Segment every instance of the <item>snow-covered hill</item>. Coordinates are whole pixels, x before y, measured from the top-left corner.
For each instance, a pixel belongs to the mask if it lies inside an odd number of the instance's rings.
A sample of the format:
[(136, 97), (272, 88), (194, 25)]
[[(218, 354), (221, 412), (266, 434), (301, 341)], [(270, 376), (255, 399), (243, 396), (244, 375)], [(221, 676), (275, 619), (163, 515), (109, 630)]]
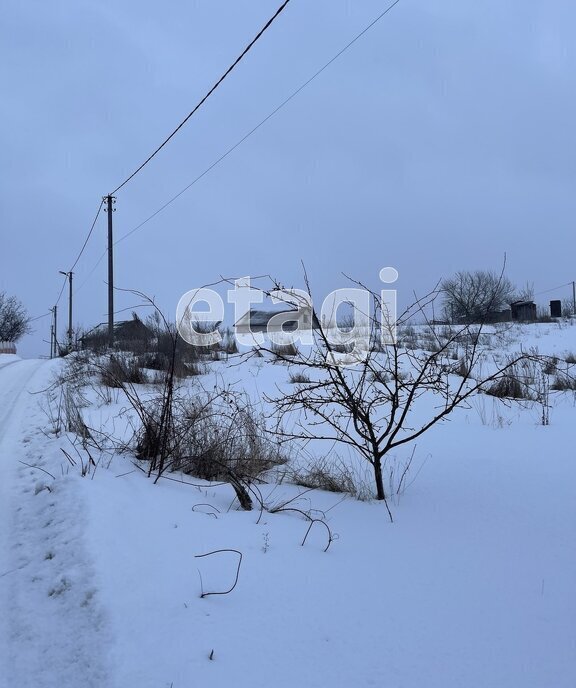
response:
[[(183, 477), (187, 484), (163, 478), (156, 484), (134, 466), (131, 454), (104, 453), (82, 478), (84, 454), (75, 454), (65, 433), (55, 437), (45, 394), (24, 394), (48, 388), (62, 362), (25, 362), (0, 368), (0, 472), (2, 480), (0, 584), (3, 608), (0, 686), (181, 688), (198, 685), (250, 687), (361, 688), (572, 688), (576, 683), (576, 548), (576, 459), (574, 449), (575, 393), (554, 391), (550, 398), (550, 425), (541, 425), (541, 408), (529, 403), (520, 406), (482, 395), (418, 439), (405, 490), (392, 498), (393, 524), (382, 504), (282, 483), (259, 486), (267, 505), (286, 503), (324, 519), (334, 537), (327, 552), (327, 528), (315, 523), (302, 546), (309, 524), (298, 512), (238, 511), (232, 488)], [(256, 400), (289, 383), (287, 367), (254, 358), (250, 363), (216, 362), (202, 380), (207, 388), (216, 380), (238, 384)], [(576, 351), (576, 326), (549, 325), (517, 326), (500, 345), (503, 351), (522, 347), (560, 356)], [(122, 396), (113, 392), (107, 400), (88, 391), (84, 418), (125, 434)], [(233, 551), (197, 558), (215, 550), (236, 550), (242, 554), (237, 584), (229, 594), (200, 597), (202, 592), (227, 591), (235, 581), (240, 556)], [(414, 448), (408, 445), (389, 460), (403, 466)], [(354, 462), (354, 470), (362, 477), (363, 464)]]

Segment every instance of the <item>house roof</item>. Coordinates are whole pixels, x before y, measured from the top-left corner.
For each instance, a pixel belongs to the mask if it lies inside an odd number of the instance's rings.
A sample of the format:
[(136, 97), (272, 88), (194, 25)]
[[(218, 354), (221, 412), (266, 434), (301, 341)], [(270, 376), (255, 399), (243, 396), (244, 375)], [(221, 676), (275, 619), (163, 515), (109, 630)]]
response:
[(115, 335), (119, 337), (128, 338), (151, 338), (153, 335), (151, 330), (138, 318), (133, 318), (132, 320), (122, 321), (114, 324)]
[(287, 308), (284, 303), (282, 308), (271, 309), (267, 310), (259, 309), (251, 309), (238, 319), (235, 326), (249, 325), (254, 326), (265, 327), (272, 317), (282, 313), (291, 314), (297, 314), (298, 312), (296, 308)]

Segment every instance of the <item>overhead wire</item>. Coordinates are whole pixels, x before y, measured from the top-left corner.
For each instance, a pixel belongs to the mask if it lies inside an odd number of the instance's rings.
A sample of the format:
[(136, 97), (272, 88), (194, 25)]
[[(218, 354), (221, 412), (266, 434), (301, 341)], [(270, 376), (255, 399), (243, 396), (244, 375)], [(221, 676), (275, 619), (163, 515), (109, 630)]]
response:
[[(265, 117), (188, 184), (145, 219), (115, 241), (114, 246), (120, 243), (135, 233), (162, 212), (224, 160), (281, 110), (329, 67), (396, 6), (401, 0), (395, 0), (378, 15), (328, 61), (288, 96)], [(130, 181), (156, 156), (189, 120), (214, 92), (241, 61), (286, 7), (291, 0), (285, 0), (257, 34), (236, 59), (192, 110), (172, 132), (153, 152), (143, 163), (109, 194), (114, 195)], [(93, 232), (104, 203), (102, 200), (86, 238), (72, 266), (71, 271), (75, 268), (84, 252)], [(107, 249), (103, 253), (75, 293), (81, 290), (89, 280), (106, 255)], [(555, 287), (538, 292), (534, 296), (542, 295), (570, 286), (572, 281)], [(66, 285), (65, 278), (55, 305), (59, 303)], [(31, 322), (46, 317), (48, 313), (31, 320)]]
[(104, 199), (102, 199), (99, 206), (96, 214), (82, 247), (69, 271), (72, 272), (78, 263), (86, 248), (95, 227), (104, 203)]
[(201, 99), (191, 111), (172, 132), (148, 157), (143, 163), (109, 194), (114, 195), (138, 174), (167, 144), (200, 108), (236, 67), (283, 11), (291, 0), (285, 0), (272, 16), (244, 49), (241, 53)]
[(51, 315), (51, 311), (48, 311), (48, 312), (42, 315), (31, 318), (30, 318), (28, 322), (34, 322), (38, 320), (42, 319), (50, 315)]
[[(401, 1), (395, 0), (372, 20), (331, 58), (287, 97), (257, 124), (213, 162), (191, 182), (140, 223), (116, 240), (113, 245), (115, 246), (135, 233), (169, 206), (198, 182), (232, 153), (299, 94), (337, 60), (382, 19)], [(77, 289), (75, 293), (83, 288), (89, 280), (108, 252), (104, 251), (83, 282)], [(115, 193), (122, 187), (118, 187), (113, 193)]]
[(86, 277), (83, 281), (74, 291), (75, 296), (86, 284), (92, 276), (104, 258), (107, 254), (108, 250), (106, 249), (92, 268)]
[(282, 109), (351, 47), (401, 1), (395, 0), (318, 70), (295, 90), (238, 141), (210, 165), (190, 183), (139, 224), (115, 241), (114, 245), (118, 244), (136, 232), (170, 205), (199, 181), (226, 158)]
[(78, 263), (84, 252), (93, 233), (99, 216), (103, 206), (104, 201), (102, 199), (101, 201), (91, 226), (80, 250), (71, 268), (64, 276), (63, 283), (55, 303), (56, 307), (58, 305), (62, 297), (66, 284), (68, 278), (68, 274), (72, 272)]
[(552, 292), (572, 285), (572, 281), (571, 281), (567, 283), (553, 288), (538, 292), (533, 295), (536, 296)]
[(59, 294), (55, 303), (56, 307), (59, 303), (62, 297), (67, 281), (67, 276), (64, 276), (63, 282)]

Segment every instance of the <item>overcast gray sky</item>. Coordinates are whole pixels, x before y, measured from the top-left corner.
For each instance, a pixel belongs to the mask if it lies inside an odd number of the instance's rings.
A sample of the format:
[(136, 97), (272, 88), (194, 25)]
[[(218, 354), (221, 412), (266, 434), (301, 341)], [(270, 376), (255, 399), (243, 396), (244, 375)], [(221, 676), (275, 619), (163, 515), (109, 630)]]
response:
[[(379, 268), (391, 264), (401, 272), (397, 286), (401, 302), (458, 269), (499, 268), (506, 251), (509, 277), (517, 283), (533, 282), (538, 292), (576, 279), (574, 228), (576, 217), (576, 61), (575, 52), (576, 6), (567, 0), (511, 1), (402, 0), (384, 19), (233, 153), (159, 215), (116, 247), (116, 285), (146, 291), (172, 314), (181, 293), (224, 276), (272, 273), (287, 285), (302, 286), (300, 260), (305, 260), (317, 297), (343, 285), (342, 270), (377, 287)], [(62, 284), (58, 271), (71, 268), (102, 198), (134, 170), (189, 111), (280, 4), (280, 0), (203, 0), (160, 3), (147, 0), (4, 0), (0, 30), (2, 181), (0, 188), (0, 289), (19, 296), (34, 317), (53, 306)], [(118, 193), (115, 231), (117, 238), (131, 230), (194, 179), (336, 53), (390, 3), (379, 0), (294, 0), (218, 91), (147, 168)], [(102, 215), (87, 249), (76, 269), (75, 321), (87, 326), (106, 320), (106, 260), (93, 269), (106, 247), (106, 215)], [(47, 354), (48, 318), (19, 347), (24, 355)], [(571, 295), (567, 288), (537, 297), (540, 302)], [(117, 309), (128, 307), (135, 299), (118, 293)], [(63, 336), (66, 293), (60, 303)]]

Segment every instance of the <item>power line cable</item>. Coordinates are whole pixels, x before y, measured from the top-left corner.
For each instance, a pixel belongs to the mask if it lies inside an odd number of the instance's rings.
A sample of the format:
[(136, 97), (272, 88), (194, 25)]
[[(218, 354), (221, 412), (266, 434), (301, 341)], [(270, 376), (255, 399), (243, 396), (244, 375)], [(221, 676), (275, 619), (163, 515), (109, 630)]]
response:
[[(114, 242), (114, 246), (123, 241), (136, 232), (165, 209), (198, 182), (225, 159), (281, 110), (350, 48), (398, 4), (401, 0), (395, 0), (365, 27), (327, 62), (286, 98), (264, 118), (192, 181), (180, 191), (144, 220)], [(80, 291), (86, 284), (106, 255), (106, 250), (100, 257), (85, 279), (75, 292)]]
[(124, 240), (137, 231), (164, 210), (211, 171), (215, 167), (219, 164), (283, 108), (321, 74), (365, 34), (398, 4), (401, 0), (395, 0), (335, 55), (294, 91), (263, 119), (207, 168), (190, 183), (148, 217), (135, 227), (115, 241), (114, 246)]
[(568, 282), (568, 283), (549, 289), (535, 293), (534, 296), (536, 296), (552, 292), (572, 285), (572, 282)]
[(93, 232), (104, 203), (104, 200), (102, 199), (99, 206), (96, 214), (90, 229), (83, 244), (81, 249), (69, 271), (72, 272), (78, 263), (85, 250), (91, 236)]
[(36, 321), (44, 318), (51, 314), (50, 310), (49, 312), (48, 312), (44, 314), (30, 319), (28, 322), (34, 322)]
[(286, 7), (291, 0), (285, 0), (282, 4), (242, 52), (191, 111), (174, 130), (153, 152), (139, 167), (118, 186), (112, 191), (110, 195), (114, 195), (122, 188), (144, 168), (177, 133), (214, 92), (241, 61)]
[(67, 275), (63, 278), (63, 283), (55, 304), (56, 306), (58, 305), (60, 301), (66, 285), (68, 279)]
[[(89, 231), (81, 248), (72, 266), (68, 272), (73, 272), (74, 269), (78, 263), (86, 248), (90, 238), (94, 230), (99, 216), (103, 206), (104, 201), (101, 200), (98, 210), (95, 216)], [(55, 303), (56, 307), (58, 305), (62, 297), (67, 281), (68, 277), (68, 273), (64, 277), (63, 283)]]
[(90, 271), (82, 283), (74, 291), (74, 296), (84, 287), (96, 270), (104, 258), (107, 254), (107, 248), (102, 254), (96, 263)]

